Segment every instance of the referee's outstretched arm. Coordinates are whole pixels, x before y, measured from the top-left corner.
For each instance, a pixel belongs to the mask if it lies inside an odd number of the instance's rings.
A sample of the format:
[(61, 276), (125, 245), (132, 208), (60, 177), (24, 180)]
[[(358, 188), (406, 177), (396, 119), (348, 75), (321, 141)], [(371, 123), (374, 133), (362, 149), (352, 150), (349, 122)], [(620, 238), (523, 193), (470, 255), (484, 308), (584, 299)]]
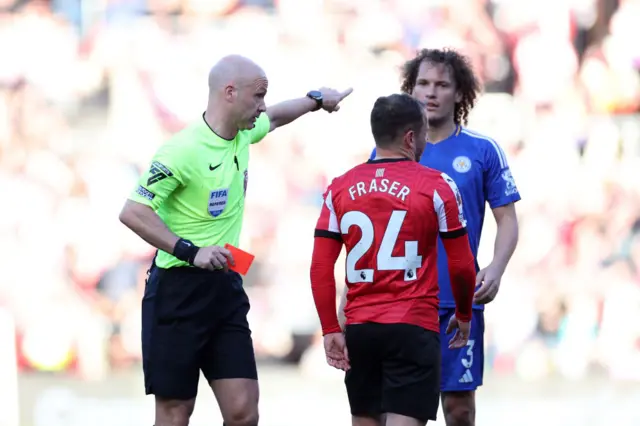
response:
[(341, 92), (328, 88), (322, 88), (316, 91), (312, 90), (304, 97), (284, 101), (268, 107), (266, 112), (270, 120), (270, 132), (279, 127), (286, 125), (307, 113), (321, 109), (321, 108), (330, 113), (340, 110), (339, 103), (352, 93), (354, 89), (350, 88)]

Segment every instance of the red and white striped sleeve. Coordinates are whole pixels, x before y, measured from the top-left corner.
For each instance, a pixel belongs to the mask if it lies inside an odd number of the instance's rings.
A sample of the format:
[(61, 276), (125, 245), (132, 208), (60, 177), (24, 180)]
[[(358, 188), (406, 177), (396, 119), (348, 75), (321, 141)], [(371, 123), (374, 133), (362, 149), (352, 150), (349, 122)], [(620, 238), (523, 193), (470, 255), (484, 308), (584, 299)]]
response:
[(445, 173), (441, 173), (435, 185), (433, 196), (434, 208), (437, 214), (439, 225), (439, 229), (441, 238), (454, 238), (466, 234), (466, 221), (464, 216), (462, 198), (458, 188), (454, 181)]
[(333, 203), (333, 197), (331, 185), (327, 190), (323, 197), (323, 204), (321, 209), (320, 216), (317, 222), (315, 230), (315, 237), (322, 237), (335, 239), (342, 242), (342, 236), (340, 232), (337, 215), (336, 214)]

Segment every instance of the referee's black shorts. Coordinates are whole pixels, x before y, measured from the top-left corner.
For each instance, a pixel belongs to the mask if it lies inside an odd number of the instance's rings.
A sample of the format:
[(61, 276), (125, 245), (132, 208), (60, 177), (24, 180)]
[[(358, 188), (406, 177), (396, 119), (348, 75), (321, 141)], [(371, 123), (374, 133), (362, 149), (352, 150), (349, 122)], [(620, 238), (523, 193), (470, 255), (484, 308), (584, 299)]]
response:
[(439, 404), (441, 357), (439, 333), (410, 324), (392, 324), (364, 323), (346, 326), (345, 334), (351, 369), (346, 373), (345, 382), (352, 415), (362, 417), (376, 417), (384, 413), (395, 413), (424, 421), (435, 420)]
[(200, 369), (208, 381), (220, 379), (240, 378), (257, 379), (257, 371), (251, 335), (247, 319), (250, 304), (243, 287), (241, 276), (234, 272), (209, 271), (192, 267), (180, 267), (164, 269), (153, 266), (147, 281), (142, 306), (142, 351), (146, 393), (167, 399), (187, 400), (196, 397)]

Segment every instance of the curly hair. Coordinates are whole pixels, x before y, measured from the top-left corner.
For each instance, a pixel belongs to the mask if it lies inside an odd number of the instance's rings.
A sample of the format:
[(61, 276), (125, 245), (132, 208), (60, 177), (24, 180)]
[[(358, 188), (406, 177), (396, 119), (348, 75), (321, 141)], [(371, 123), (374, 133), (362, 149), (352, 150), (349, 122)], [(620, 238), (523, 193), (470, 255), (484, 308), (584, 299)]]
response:
[(454, 80), (455, 88), (461, 95), (461, 101), (455, 105), (454, 112), (454, 120), (456, 124), (467, 124), (470, 111), (475, 105), (480, 88), (480, 84), (474, 73), (470, 62), (468, 58), (453, 49), (422, 49), (415, 57), (404, 64), (401, 71), (402, 79), (401, 90), (406, 93), (411, 94), (415, 86), (420, 65), (424, 61), (434, 64), (443, 64), (449, 69)]

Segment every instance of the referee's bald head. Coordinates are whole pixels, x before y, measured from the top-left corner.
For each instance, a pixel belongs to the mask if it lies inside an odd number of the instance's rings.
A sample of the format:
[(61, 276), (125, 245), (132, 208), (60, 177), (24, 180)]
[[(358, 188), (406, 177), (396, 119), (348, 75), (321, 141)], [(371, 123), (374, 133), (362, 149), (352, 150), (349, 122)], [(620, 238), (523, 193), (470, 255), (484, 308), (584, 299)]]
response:
[(264, 70), (252, 60), (239, 55), (230, 55), (222, 58), (211, 68), (208, 79), (209, 91), (209, 99), (207, 108), (208, 114), (217, 114), (224, 121), (232, 122), (239, 129), (252, 129), (257, 119), (266, 109), (265, 99), (268, 87), (268, 81)]
[(266, 80), (266, 75), (263, 69), (250, 59), (239, 55), (229, 55), (220, 59), (211, 69), (209, 73), (208, 82), (210, 92), (222, 90), (227, 86), (242, 86), (254, 82), (255, 80), (262, 79)]

